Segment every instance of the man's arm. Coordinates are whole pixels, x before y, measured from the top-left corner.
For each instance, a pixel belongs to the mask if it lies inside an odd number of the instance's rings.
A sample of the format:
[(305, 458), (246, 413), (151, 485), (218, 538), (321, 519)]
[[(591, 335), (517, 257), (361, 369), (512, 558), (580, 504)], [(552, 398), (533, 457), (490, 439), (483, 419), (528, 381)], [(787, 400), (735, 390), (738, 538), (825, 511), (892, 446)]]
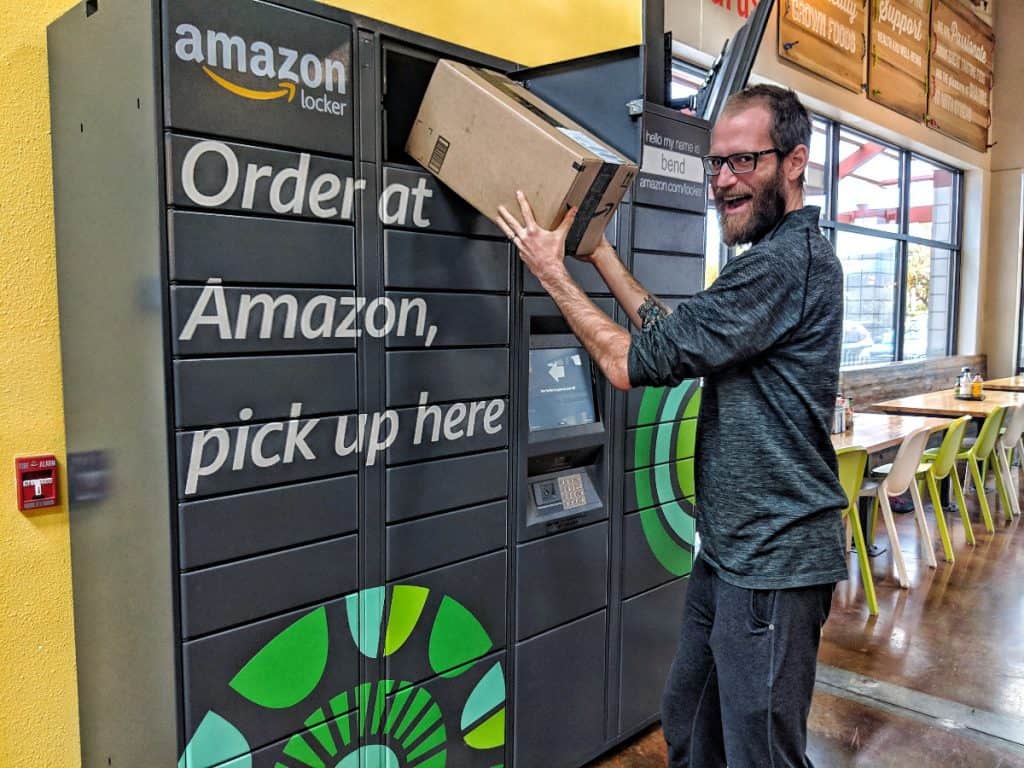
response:
[(679, 302), (673, 313), (632, 337), (628, 369), (629, 378), (634, 385), (673, 386), (683, 379), (709, 375), (760, 356), (797, 327), (803, 317), (806, 294), (807, 257), (797, 246), (781, 251), (755, 247), (730, 262), (711, 287)]
[(530, 207), (522, 193), (517, 192), (525, 226), (503, 207), (499, 207), (498, 225), (518, 248), (521, 258), (556, 303), (574, 333), (611, 384), (621, 390), (629, 389), (628, 358), (631, 339), (630, 334), (599, 309), (573, 280), (564, 264), (565, 240), (576, 214), (575, 208), (568, 211), (559, 226), (553, 231), (544, 230), (537, 225)]
[(631, 388), (628, 372), (628, 358), (631, 341), (631, 335), (599, 309), (574, 281), (562, 263), (562, 271), (554, 271), (536, 277), (558, 306), (573, 332), (582, 343), (610, 383), (619, 390), (627, 390)]
[(685, 378), (707, 375), (760, 355), (796, 326), (802, 315), (806, 290), (805, 271), (794, 259), (783, 263), (753, 249), (730, 263), (711, 287), (681, 302), (671, 315), (655, 317), (643, 331), (632, 337), (597, 308), (569, 276), (564, 263), (564, 241), (576, 213), (571, 210), (554, 232), (539, 228), (523, 195), (518, 195), (526, 227), (504, 208), (500, 208), (499, 225), (519, 249), (520, 257), (554, 299), (576, 333), (612, 384), (621, 390), (640, 385), (673, 386)]
[(624, 265), (607, 239), (602, 239), (601, 245), (586, 259), (592, 263), (618, 302), (627, 313), (633, 326), (642, 330), (659, 317), (667, 316), (671, 312), (655, 295), (647, 290)]

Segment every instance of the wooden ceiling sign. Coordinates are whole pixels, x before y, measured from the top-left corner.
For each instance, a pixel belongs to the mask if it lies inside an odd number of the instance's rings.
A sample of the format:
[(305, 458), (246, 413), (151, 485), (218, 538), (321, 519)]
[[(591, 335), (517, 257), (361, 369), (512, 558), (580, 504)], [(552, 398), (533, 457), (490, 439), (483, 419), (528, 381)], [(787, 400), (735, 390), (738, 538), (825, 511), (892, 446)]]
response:
[(870, 54), (868, 58), (868, 98), (898, 112), (919, 121), (923, 119), (927, 110), (929, 47), (929, 25), (932, 0), (871, 0), (870, 29)]
[(995, 42), (991, 29), (957, 2), (946, 0), (935, 0), (932, 17), (932, 49), (929, 75), (928, 124), (933, 128), (982, 152), (986, 151), (991, 118), (990, 103)]
[(779, 13), (778, 34), (778, 56), (854, 92), (861, 92), (864, 81), (864, 63), (866, 48), (867, 17), (865, 0), (782, 0)]

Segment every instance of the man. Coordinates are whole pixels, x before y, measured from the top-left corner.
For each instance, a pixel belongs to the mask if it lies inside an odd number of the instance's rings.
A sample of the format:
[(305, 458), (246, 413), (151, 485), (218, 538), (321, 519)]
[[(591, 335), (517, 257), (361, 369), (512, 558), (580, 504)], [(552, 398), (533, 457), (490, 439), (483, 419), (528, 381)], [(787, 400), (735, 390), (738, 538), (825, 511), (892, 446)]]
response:
[(700, 550), (689, 583), (679, 648), (666, 685), (662, 715), (671, 766), (728, 766), (732, 768), (806, 766), (806, 722), (812, 695), (821, 628), (829, 612), (834, 583), (847, 577), (840, 515), (847, 502), (837, 479), (829, 426), (837, 389), (842, 329), (842, 270), (827, 240), (819, 233), (819, 208), (803, 206), (803, 186), (811, 129), (807, 113), (791, 90), (756, 85), (731, 97), (712, 133), (710, 153), (704, 160), (726, 245), (752, 243), (751, 249), (731, 259), (711, 288), (683, 301), (671, 313), (633, 278), (606, 241), (589, 258), (639, 331), (631, 335), (596, 308), (570, 277), (564, 265), (564, 240), (575, 214), (571, 210), (554, 232), (538, 228), (526, 198), (519, 196), (525, 226), (502, 207), (498, 221), (610, 382), (619, 389), (649, 385), (673, 386), (686, 378), (706, 378), (697, 434), (696, 485)]

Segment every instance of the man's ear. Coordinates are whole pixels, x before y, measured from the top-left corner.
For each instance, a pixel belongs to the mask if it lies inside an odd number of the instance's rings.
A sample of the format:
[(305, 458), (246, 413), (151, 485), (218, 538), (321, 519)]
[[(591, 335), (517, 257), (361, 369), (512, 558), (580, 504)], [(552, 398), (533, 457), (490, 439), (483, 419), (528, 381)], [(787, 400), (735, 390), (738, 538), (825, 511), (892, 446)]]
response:
[(808, 147), (802, 144), (794, 148), (786, 157), (784, 163), (784, 172), (787, 179), (791, 182), (796, 183), (805, 170), (808, 163), (809, 156)]

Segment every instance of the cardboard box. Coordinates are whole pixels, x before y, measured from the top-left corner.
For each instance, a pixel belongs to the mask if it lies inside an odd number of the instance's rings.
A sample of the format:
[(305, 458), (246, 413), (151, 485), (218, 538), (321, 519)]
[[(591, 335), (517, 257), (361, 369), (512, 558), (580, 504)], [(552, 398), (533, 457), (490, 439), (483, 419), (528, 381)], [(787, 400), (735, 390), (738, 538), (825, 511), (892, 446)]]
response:
[(436, 66), (406, 146), (408, 153), (481, 213), (494, 221), (500, 204), (522, 219), (515, 192), (520, 188), (529, 199), (539, 225), (552, 230), (571, 206), (578, 207), (577, 217), (566, 241), (567, 254), (587, 255), (597, 247), (613, 213), (638, 172), (636, 165), (516, 82), (496, 72), (442, 59)]

